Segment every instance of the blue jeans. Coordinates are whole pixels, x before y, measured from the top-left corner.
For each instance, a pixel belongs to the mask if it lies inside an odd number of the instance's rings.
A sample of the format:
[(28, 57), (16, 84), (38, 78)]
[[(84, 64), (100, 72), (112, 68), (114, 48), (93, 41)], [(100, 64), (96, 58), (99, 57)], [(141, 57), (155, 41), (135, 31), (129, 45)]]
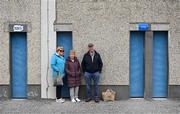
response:
[(90, 85), (91, 87), (91, 82), (93, 79), (94, 87), (94, 97), (97, 98), (99, 97), (99, 85), (98, 87), (100, 77), (100, 73), (99, 72), (91, 73), (85, 72), (84, 77), (85, 77), (86, 85), (86, 96), (87, 98), (91, 98), (91, 90)]

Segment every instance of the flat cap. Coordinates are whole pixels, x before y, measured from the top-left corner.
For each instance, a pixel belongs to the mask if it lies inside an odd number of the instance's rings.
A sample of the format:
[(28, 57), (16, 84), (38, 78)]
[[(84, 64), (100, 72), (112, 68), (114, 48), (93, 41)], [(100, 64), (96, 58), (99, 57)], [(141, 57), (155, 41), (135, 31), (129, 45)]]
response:
[(94, 44), (93, 43), (89, 43), (88, 46), (89, 48), (94, 46)]

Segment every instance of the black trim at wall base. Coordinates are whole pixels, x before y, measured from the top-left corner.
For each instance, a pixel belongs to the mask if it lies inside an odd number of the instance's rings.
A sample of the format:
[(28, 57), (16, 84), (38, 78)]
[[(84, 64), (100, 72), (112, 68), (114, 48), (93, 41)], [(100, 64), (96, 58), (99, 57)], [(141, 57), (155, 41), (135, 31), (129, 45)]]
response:
[(10, 86), (8, 85), (0, 85), (0, 99), (6, 99), (10, 98)]
[[(129, 85), (100, 85), (99, 87), (99, 91), (100, 97), (102, 100), (102, 95), (100, 94), (108, 89), (111, 89), (115, 91), (116, 93), (116, 100), (124, 100), (129, 99)], [(80, 98), (85, 99), (86, 97), (86, 86), (85, 85), (81, 85), (80, 87), (79, 94)], [(91, 86), (92, 90), (91, 88), (92, 94), (93, 94), (94, 89), (93, 88), (95, 87)]]
[(41, 85), (28, 85), (28, 95), (27, 93), (28, 99), (41, 99)]
[[(102, 99), (101, 93), (107, 89), (113, 89), (116, 93), (116, 100), (124, 100), (129, 99), (129, 85), (101, 85), (99, 86), (100, 90), (100, 96)], [(41, 85), (39, 84), (37, 85), (28, 85), (28, 99), (41, 99)], [(169, 85), (168, 88), (168, 98), (180, 98), (180, 85)], [(0, 85), (0, 99), (11, 99), (11, 90), (10, 85)], [(80, 88), (79, 94), (80, 98), (83, 98), (84, 100), (86, 93), (86, 87), (85, 85), (81, 85)], [(92, 87), (92, 94), (93, 92), (93, 85)]]
[[(28, 99), (41, 99), (41, 85), (39, 84), (37, 85), (28, 85), (28, 89), (27, 87), (28, 93), (27, 92)], [(0, 99), (11, 99), (11, 90), (10, 85), (0, 85)]]
[(180, 85), (169, 85), (168, 88), (168, 98), (180, 98)]

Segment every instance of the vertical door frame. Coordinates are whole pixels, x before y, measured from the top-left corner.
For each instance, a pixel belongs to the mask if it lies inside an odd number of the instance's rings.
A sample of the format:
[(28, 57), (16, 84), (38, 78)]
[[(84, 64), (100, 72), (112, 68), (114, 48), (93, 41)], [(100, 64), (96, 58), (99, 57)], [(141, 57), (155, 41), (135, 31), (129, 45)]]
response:
[(152, 64), (153, 60), (152, 62), (153, 47), (153, 32), (151, 31), (146, 31), (145, 34), (145, 53), (144, 51), (145, 57), (145, 84), (144, 97), (145, 99), (149, 99), (152, 98)]

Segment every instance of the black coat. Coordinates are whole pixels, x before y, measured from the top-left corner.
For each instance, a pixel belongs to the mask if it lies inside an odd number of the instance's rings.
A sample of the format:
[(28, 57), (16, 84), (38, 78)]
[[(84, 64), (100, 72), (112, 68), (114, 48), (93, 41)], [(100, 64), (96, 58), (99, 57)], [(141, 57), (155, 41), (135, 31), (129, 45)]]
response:
[(88, 52), (84, 55), (81, 65), (83, 72), (87, 72), (92, 73), (98, 72), (101, 73), (103, 64), (102, 61), (100, 54), (95, 51), (95, 53), (93, 61), (92, 61), (90, 53)]

